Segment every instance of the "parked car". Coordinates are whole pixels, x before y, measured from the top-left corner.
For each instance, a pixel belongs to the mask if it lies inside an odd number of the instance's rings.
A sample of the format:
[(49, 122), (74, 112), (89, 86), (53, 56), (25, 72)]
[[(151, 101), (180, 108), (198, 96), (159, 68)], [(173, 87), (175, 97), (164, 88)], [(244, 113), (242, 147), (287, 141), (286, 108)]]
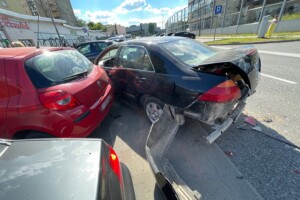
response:
[(171, 36), (175, 33), (171, 32), (167, 34), (167, 36)]
[(192, 33), (183, 31), (184, 32), (177, 32), (172, 35), (174, 36), (187, 37), (188, 38), (195, 39), (196, 37), (196, 35)]
[(44, 48), (25, 47), (21, 48), (8, 48), (0, 50), (0, 134), (0, 138), (19, 138), (60, 137), (85, 137), (93, 131), (105, 117), (111, 108), (113, 100), (113, 92), (111, 83), (105, 71), (99, 67), (94, 65), (86, 58), (76, 50), (69, 48), (52, 47)]
[(211, 125), (216, 124), (225, 120), (234, 112), (240, 113), (248, 96), (254, 92), (259, 80), (261, 67), (259, 55), (254, 47), (243, 47), (232, 50), (217, 50), (207, 46), (197, 41), (179, 37), (149, 37), (110, 46), (96, 58), (95, 62), (104, 68), (111, 79), (116, 91), (133, 100), (143, 107), (148, 119), (152, 122), (157, 121), (163, 112), (163, 105), (167, 104), (174, 107), (185, 116), (193, 118)]
[(124, 36), (116, 36), (114, 37), (108, 38), (108, 40), (112, 40), (116, 42), (122, 42), (127, 40), (128, 39)]
[(87, 200), (106, 199), (135, 200), (135, 195), (130, 172), (125, 164), (121, 163), (113, 148), (102, 140), (88, 139), (81, 140), (75, 139), (44, 139), (36, 140), (0, 140), (0, 199), (13, 200), (48, 200), (52, 199), (61, 200)]
[(113, 40), (97, 40), (99, 41), (94, 41), (83, 43), (79, 45), (78, 44), (75, 48), (86, 57), (91, 61), (93, 62), (94, 60), (97, 56), (101, 52), (107, 47), (115, 43)]

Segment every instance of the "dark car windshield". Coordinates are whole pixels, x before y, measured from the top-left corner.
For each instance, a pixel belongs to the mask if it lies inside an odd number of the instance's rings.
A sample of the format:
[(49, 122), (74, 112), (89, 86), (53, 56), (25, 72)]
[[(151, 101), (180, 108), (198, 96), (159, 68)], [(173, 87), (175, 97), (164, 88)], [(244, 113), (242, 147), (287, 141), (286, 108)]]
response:
[(33, 57), (25, 62), (25, 68), (29, 76), (36, 88), (41, 89), (39, 88), (44, 88), (60, 84), (68, 81), (75, 80), (73, 79), (65, 79), (70, 76), (78, 74), (83, 74), (83, 72), (89, 73), (94, 65), (86, 58), (76, 50), (59, 50), (61, 51), (46, 52), (40, 55)]
[(172, 42), (164, 43), (160, 44), (161, 47), (174, 57), (182, 62), (187, 65), (192, 67), (198, 65), (203, 61), (213, 56), (217, 53), (217, 51), (205, 45), (193, 40), (177, 40)]

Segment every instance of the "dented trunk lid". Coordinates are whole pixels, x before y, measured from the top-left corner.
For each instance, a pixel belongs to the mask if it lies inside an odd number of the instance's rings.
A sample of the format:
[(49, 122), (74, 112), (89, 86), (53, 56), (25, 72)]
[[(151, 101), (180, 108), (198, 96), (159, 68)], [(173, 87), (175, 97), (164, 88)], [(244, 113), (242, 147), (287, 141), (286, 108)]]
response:
[(243, 46), (241, 47), (228, 50), (219, 50), (218, 53), (211, 57), (205, 60), (198, 66), (196, 66), (200, 68), (203, 67), (212, 67), (216, 65), (220, 65), (221, 64), (225, 66), (226, 65), (234, 66), (239, 72), (240, 70), (242, 77), (243, 75), (246, 80), (245, 81), (249, 86), (254, 91), (258, 84), (260, 77), (261, 66), (260, 59), (259, 55), (256, 48), (253, 46)]

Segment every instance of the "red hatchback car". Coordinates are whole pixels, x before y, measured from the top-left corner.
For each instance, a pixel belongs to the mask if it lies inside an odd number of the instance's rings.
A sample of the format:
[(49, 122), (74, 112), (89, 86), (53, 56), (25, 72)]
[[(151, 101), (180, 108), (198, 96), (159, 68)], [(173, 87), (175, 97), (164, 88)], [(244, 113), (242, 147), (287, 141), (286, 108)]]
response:
[(0, 49), (0, 138), (12, 138), (16, 139), (29, 138), (56, 137), (84, 137), (88, 135), (95, 129), (108, 113), (112, 105), (113, 99), (112, 85), (104, 70), (99, 67), (94, 65), (86, 58), (76, 50), (69, 48), (43, 48), (39, 49), (32, 47), (27, 47), (23, 48), (14, 48)]

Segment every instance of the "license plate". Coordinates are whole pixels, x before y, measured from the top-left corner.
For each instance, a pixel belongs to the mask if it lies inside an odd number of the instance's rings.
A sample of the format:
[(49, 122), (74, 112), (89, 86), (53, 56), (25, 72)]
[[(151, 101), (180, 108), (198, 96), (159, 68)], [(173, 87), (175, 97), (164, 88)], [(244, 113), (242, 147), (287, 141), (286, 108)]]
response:
[(100, 111), (101, 109), (101, 111), (105, 110), (105, 109), (109, 103), (111, 98), (109, 95), (102, 104), (101, 107)]

